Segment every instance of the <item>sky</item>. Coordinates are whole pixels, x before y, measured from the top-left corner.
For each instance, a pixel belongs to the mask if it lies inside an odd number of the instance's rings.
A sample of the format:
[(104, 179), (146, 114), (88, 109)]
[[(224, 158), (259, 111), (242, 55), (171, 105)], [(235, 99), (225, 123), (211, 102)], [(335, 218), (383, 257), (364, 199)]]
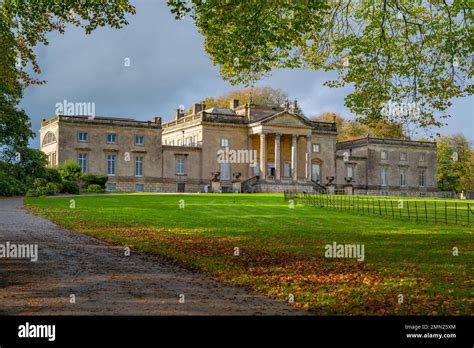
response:
[[(156, 116), (161, 116), (164, 122), (173, 119), (175, 111), (182, 104), (185, 108), (210, 96), (218, 96), (236, 88), (221, 78), (218, 67), (214, 66), (203, 47), (203, 39), (190, 17), (177, 22), (163, 2), (148, 0), (131, 1), (136, 6), (137, 14), (129, 17), (129, 25), (121, 29), (99, 28), (90, 35), (86, 35), (82, 29), (68, 26), (65, 35), (55, 32), (48, 35), (49, 46), (38, 45), (35, 50), (42, 73), (37, 77), (46, 80), (47, 84), (27, 87), (20, 105), (28, 114), (32, 121), (33, 130), (39, 131), (41, 119), (53, 117), (56, 111), (56, 104), (65, 101), (94, 103), (96, 116), (128, 117), (147, 121)], [(296, 98), (305, 116), (314, 116), (326, 111), (338, 113), (347, 118), (354, 117), (344, 105), (344, 97), (351, 91), (350, 87), (338, 89), (326, 87), (322, 84), (335, 76), (331, 73), (299, 69), (283, 69), (273, 71), (270, 77), (260, 81), (256, 85), (266, 85), (285, 90), (292, 100)], [(453, 100), (452, 115), (448, 125), (437, 131), (444, 134), (463, 133), (474, 146), (474, 97)], [(38, 149), (39, 141), (37, 136), (30, 145)]]

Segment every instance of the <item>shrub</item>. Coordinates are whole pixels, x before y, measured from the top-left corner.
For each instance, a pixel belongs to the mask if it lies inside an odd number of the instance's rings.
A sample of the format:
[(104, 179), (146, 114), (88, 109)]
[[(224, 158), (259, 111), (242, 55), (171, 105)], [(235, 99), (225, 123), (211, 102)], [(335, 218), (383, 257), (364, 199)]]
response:
[(105, 192), (105, 189), (100, 186), (96, 184), (90, 184), (92, 185), (88, 185), (86, 189), (86, 192), (91, 193), (101, 193)]
[(64, 181), (63, 184), (62, 191), (60, 191), (64, 193), (75, 194), (79, 194), (80, 192), (80, 188), (77, 182), (73, 181)]
[(46, 178), (47, 182), (50, 182), (60, 184), (63, 182), (60, 172), (55, 168), (46, 168), (45, 180)]
[(57, 194), (60, 190), (61, 189), (60, 185), (55, 183), (49, 182), (42, 186), (37, 186), (37, 185), (40, 181), (40, 179), (36, 179), (34, 187), (27, 191), (27, 196), (33, 197), (46, 196), (53, 195)]
[(58, 170), (61, 176), (64, 181), (75, 181), (79, 179), (81, 177), (82, 173), (80, 167), (75, 161), (71, 160), (68, 160), (59, 166), (58, 165)]
[(91, 185), (97, 185), (101, 188), (105, 190), (105, 186), (108, 180), (107, 176), (96, 175), (88, 174), (82, 176), (81, 180), (83, 183), (83, 187), (87, 188)]
[(47, 182), (47, 180), (43, 178), (35, 178), (33, 182), (32, 189), (38, 189), (38, 188), (46, 186)]
[(0, 173), (0, 196), (11, 196), (22, 195), (24, 194), (26, 190), (24, 185), (19, 181), (14, 178), (3, 173)]

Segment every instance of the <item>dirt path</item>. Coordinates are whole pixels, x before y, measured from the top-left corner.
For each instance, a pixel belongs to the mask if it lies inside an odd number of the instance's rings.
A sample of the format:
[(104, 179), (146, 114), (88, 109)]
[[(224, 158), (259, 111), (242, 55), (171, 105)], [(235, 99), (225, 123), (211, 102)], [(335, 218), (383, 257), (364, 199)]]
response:
[[(205, 276), (166, 263), (151, 256), (132, 251), (130, 256), (125, 256), (123, 248), (111, 245), (91, 237), (72, 232), (59, 227), (48, 220), (28, 214), (22, 207), (22, 199), (18, 198), (0, 199), (0, 244), (6, 245), (6, 242), (21, 244), (38, 243), (38, 261), (32, 262), (28, 259), (12, 259), (0, 258), (0, 314), (23, 315), (222, 315), (284, 315), (307, 314), (293, 308), (289, 304), (273, 300), (261, 295), (249, 293), (244, 290), (219, 283)], [(179, 302), (180, 294), (184, 294), (184, 303)], [(75, 303), (70, 303), (71, 295), (75, 295)]]

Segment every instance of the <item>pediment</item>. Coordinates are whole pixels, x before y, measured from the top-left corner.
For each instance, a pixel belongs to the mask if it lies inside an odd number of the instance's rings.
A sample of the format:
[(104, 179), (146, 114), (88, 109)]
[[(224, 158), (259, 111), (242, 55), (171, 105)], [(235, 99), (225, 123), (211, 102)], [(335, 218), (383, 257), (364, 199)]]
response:
[(289, 126), (304, 127), (306, 128), (311, 126), (305, 121), (305, 119), (300, 116), (295, 115), (288, 113), (281, 113), (283, 114), (278, 114), (271, 117), (262, 121), (261, 123), (265, 125), (280, 126)]

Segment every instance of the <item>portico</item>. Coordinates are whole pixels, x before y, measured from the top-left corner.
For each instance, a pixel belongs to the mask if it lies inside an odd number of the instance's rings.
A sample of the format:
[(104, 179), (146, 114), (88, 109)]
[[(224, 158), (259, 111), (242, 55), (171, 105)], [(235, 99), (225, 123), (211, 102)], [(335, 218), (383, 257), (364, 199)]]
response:
[(272, 119), (268, 119), (263, 122), (253, 125), (249, 129), (249, 136), (254, 138), (253, 145), (259, 155), (259, 166), (258, 173), (260, 180), (274, 182), (290, 182), (294, 183), (311, 181), (311, 172), (312, 128), (301, 121), (294, 115), (286, 113)]

